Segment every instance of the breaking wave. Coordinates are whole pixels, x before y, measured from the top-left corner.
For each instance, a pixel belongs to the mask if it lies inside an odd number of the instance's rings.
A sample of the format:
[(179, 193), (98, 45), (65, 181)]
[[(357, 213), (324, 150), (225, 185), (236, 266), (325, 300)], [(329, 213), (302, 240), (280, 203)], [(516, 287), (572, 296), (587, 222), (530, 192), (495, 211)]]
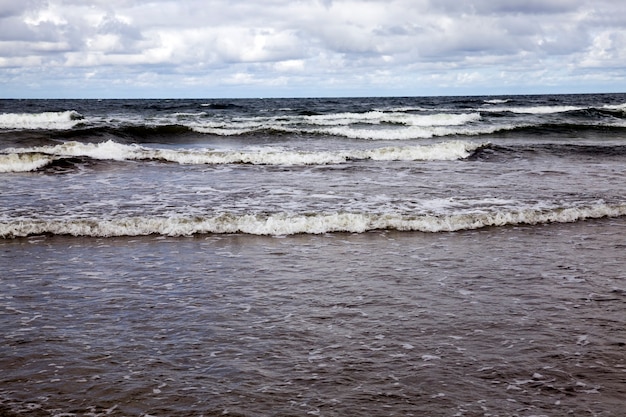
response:
[(335, 151), (298, 151), (275, 147), (268, 147), (245, 150), (210, 150), (154, 149), (133, 144), (127, 145), (111, 141), (94, 144), (71, 141), (58, 145), (16, 149), (6, 149), (4, 154), (0, 154), (0, 172), (25, 172), (40, 169), (60, 158), (75, 157), (86, 157), (97, 160), (125, 161), (130, 160), (162, 161), (183, 164), (240, 164), (297, 166), (302, 165), (318, 165), (344, 163), (352, 160), (409, 161), (456, 160), (466, 158), (481, 147), (487, 145), (458, 141), (450, 141), (435, 144), (397, 147), (385, 147), (361, 150), (357, 149)]
[(260, 117), (243, 118), (223, 121), (208, 121), (198, 120), (187, 125), (192, 130), (199, 133), (227, 136), (243, 135), (257, 132), (270, 131), (286, 133), (334, 135), (356, 139), (381, 140), (401, 140), (427, 138), (439, 136), (485, 133), (483, 129), (478, 129), (474, 124), (482, 119), (479, 112), (457, 114), (453, 113), (419, 114), (400, 112), (371, 111), (362, 113), (339, 113), (324, 115), (304, 115), (266, 118)]
[(510, 107), (489, 107), (483, 110), (489, 112), (507, 112), (523, 114), (548, 114), (561, 113), (582, 110), (586, 109), (582, 107), (568, 106), (538, 106), (516, 107)]
[(0, 129), (36, 129), (59, 130), (64, 130), (71, 129), (81, 122), (84, 118), (81, 114), (75, 111), (64, 111), (62, 112), (23, 113), (6, 113), (0, 114)]
[(34, 171), (44, 167), (51, 163), (55, 160), (55, 157), (44, 154), (27, 152), (29, 153), (19, 153), (5, 154), (7, 155), (0, 154), (0, 173), (17, 172), (25, 172)]
[(483, 102), (487, 104), (493, 104), (491, 105), (498, 104), (503, 104), (513, 101), (510, 99), (488, 99)]
[(482, 212), (445, 215), (416, 215), (357, 213), (340, 212), (330, 213), (296, 214), (279, 213), (275, 214), (222, 214), (211, 216), (181, 217), (132, 217), (116, 219), (25, 219), (0, 221), (0, 238), (14, 238), (48, 234), (93, 237), (109, 237), (150, 235), (187, 236), (199, 234), (243, 234), (280, 236), (298, 234), (319, 234), (339, 232), (361, 233), (377, 230), (413, 231), (434, 233), (470, 230), (491, 227), (518, 225), (531, 225), (551, 223), (566, 223), (599, 218), (625, 216), (626, 212), (626, 204), (611, 205), (601, 203), (591, 206), (548, 209), (528, 209), (513, 211)]
[(474, 134), (485, 133), (484, 127), (479, 127), (481, 116), (479, 112), (463, 113), (416, 114), (408, 112), (396, 112), (374, 111), (359, 113), (338, 113), (322, 115), (292, 115), (265, 117), (255, 117), (213, 118), (203, 112), (193, 113), (177, 113), (147, 120), (118, 120), (106, 118), (94, 118), (86, 119), (79, 113), (72, 111), (29, 114), (0, 114), (0, 129), (23, 129), (59, 131), (59, 134), (77, 135), (90, 134), (108, 134), (131, 138), (141, 138), (153, 136), (175, 136), (193, 132), (223, 136), (235, 136), (267, 132), (306, 134), (329, 134), (352, 138), (383, 140), (429, 138), (435, 136)]

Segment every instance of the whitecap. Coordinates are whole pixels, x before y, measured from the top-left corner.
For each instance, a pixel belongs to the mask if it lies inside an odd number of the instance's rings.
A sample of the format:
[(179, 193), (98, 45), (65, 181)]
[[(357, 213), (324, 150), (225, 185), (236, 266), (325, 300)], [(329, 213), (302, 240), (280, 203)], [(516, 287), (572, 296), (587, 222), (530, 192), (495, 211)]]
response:
[(11, 153), (7, 154), (0, 154), (0, 173), (19, 172), (25, 172), (34, 171), (47, 165), (54, 161), (54, 158), (48, 155), (37, 153)]
[(602, 108), (609, 110), (612, 110), (626, 112), (626, 103), (622, 103), (624, 104), (612, 105), (604, 105)]
[(56, 156), (86, 156), (94, 159), (109, 160), (119, 160), (136, 159), (140, 158), (142, 148), (137, 145), (125, 145), (110, 140), (99, 143), (84, 143), (73, 141), (66, 142), (62, 144), (28, 148), (11, 148), (3, 150), (8, 154), (42, 154)]
[(508, 112), (522, 114), (549, 114), (562, 113), (571, 111), (584, 110), (584, 107), (568, 106), (528, 106), (526, 107), (493, 107), (485, 108), (484, 111), (493, 112)]
[(76, 124), (80, 123), (83, 117), (80, 113), (73, 111), (53, 112), (31, 113), (6, 113), (0, 114), (0, 129), (56, 129), (65, 130), (73, 128)]
[(422, 161), (445, 160), (455, 160), (464, 159), (468, 157), (475, 151), (481, 147), (485, 146), (485, 144), (480, 144), (457, 141), (450, 141), (441, 143), (428, 145), (397, 147), (386, 147), (362, 151), (353, 153), (358, 154), (362, 154), (364, 158), (380, 161)]
[(484, 100), (484, 103), (489, 104), (503, 104), (513, 101), (510, 99), (490, 99), (488, 100)]
[(41, 167), (52, 161), (51, 157), (84, 156), (101, 160), (159, 160), (184, 164), (240, 164), (297, 166), (302, 165), (318, 165), (344, 163), (350, 160), (367, 159), (385, 161), (395, 160), (400, 161), (409, 161), (454, 160), (467, 158), (472, 152), (485, 145), (460, 141), (452, 141), (435, 144), (398, 147), (385, 147), (366, 150), (314, 151), (302, 151), (276, 147), (267, 147), (252, 149), (221, 150), (203, 149), (167, 149), (149, 148), (136, 145), (127, 145), (109, 141), (94, 144), (71, 141), (59, 145), (17, 149), (6, 149), (7, 155), (0, 155), (0, 171), (3, 165), (8, 166), (7, 170), (16, 170), (24, 165), (24, 170), (33, 170)]
[(299, 116), (234, 118), (229, 120), (203, 121), (197, 121), (188, 125), (190, 129), (199, 133), (227, 136), (239, 135), (266, 130), (272, 130), (280, 132), (293, 133), (331, 134), (341, 136), (371, 139), (393, 139), (395, 134), (404, 139), (415, 138), (423, 138), (451, 134), (456, 132), (433, 133), (432, 129), (439, 127), (447, 127), (462, 126), (481, 121), (480, 113), (441, 113), (422, 115), (397, 112), (370, 111), (362, 113), (339, 113), (324, 115)]
[[(557, 207), (550, 209), (529, 208), (516, 210), (498, 210), (491, 212), (477, 212), (443, 215), (409, 215), (397, 213), (374, 213), (326, 212), (305, 214), (289, 213), (259, 214), (237, 214), (233, 213), (188, 217), (183, 216), (155, 217), (132, 217), (113, 219), (85, 218), (65, 219), (11, 219), (0, 221), (0, 237), (9, 238), (46, 234), (101, 237), (150, 235), (185, 236), (210, 233), (219, 234), (240, 233), (244, 234), (281, 236), (297, 234), (321, 234), (335, 232), (363, 233), (368, 231), (385, 229), (403, 231), (440, 232), (470, 230), (494, 226), (572, 222), (596, 218), (626, 216), (626, 203), (614, 205), (599, 203), (594, 205), (581, 207)], [(587, 339), (580, 339), (581, 344)]]
[(364, 124), (376, 124), (389, 123), (402, 124), (412, 126), (454, 126), (476, 121), (481, 118), (479, 113), (440, 113), (423, 115), (398, 112), (371, 111), (363, 113), (340, 113), (328, 115), (321, 115), (303, 116), (304, 121), (314, 125), (331, 126), (339, 126), (363, 123)]

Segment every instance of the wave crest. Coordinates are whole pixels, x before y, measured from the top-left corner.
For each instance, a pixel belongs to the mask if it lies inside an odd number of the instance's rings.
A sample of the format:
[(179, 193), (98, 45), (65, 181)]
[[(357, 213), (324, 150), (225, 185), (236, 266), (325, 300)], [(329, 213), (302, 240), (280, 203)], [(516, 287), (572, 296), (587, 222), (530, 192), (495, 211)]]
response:
[(0, 222), (0, 238), (13, 238), (47, 234), (95, 237), (139, 236), (146, 235), (188, 236), (198, 234), (229, 234), (240, 233), (245, 234), (279, 236), (299, 234), (320, 234), (338, 232), (363, 233), (368, 231), (381, 230), (414, 231), (436, 233), (479, 229), (487, 227), (515, 225), (531, 225), (547, 223), (566, 223), (598, 218), (626, 216), (626, 204), (611, 205), (600, 203), (592, 206), (561, 208), (545, 210), (535, 209), (443, 215), (422, 215), (410, 216), (397, 214), (349, 213), (342, 212), (332, 213), (295, 214), (280, 213), (264, 215), (260, 214), (222, 214), (213, 216), (179, 217), (134, 217), (119, 219), (92, 219), (50, 220), (26, 219)]
[(52, 162), (55, 159), (49, 155), (38, 153), (15, 153), (4, 155), (0, 154), (0, 173), (17, 172), (27, 172), (36, 170), (46, 166)]
[(454, 113), (418, 114), (397, 112), (371, 111), (363, 113), (340, 113), (324, 115), (306, 115), (275, 118), (245, 118), (226, 121), (199, 121), (188, 125), (192, 130), (199, 133), (223, 136), (232, 136), (263, 132), (334, 135), (357, 139), (380, 140), (403, 140), (425, 138), (441, 136), (485, 133), (481, 131), (476, 133), (476, 128), (473, 124), (481, 120), (481, 116), (479, 112), (465, 113)]
[(66, 130), (72, 128), (83, 121), (83, 116), (76, 111), (70, 110), (71, 111), (55, 112), (29, 113), (6, 113), (0, 114), (0, 129), (33, 129)]
[(59, 158), (70, 157), (88, 157), (94, 159), (120, 161), (129, 160), (162, 161), (183, 164), (240, 164), (297, 166), (302, 165), (317, 165), (343, 163), (353, 160), (404, 161), (456, 160), (467, 158), (478, 149), (487, 145), (457, 141), (452, 141), (435, 144), (398, 147), (386, 147), (367, 150), (315, 151), (301, 151), (279, 148), (267, 148), (243, 150), (210, 150), (158, 149), (143, 147), (135, 144), (127, 145), (109, 141), (93, 144), (70, 141), (59, 145), (19, 149), (6, 149), (7, 154), (0, 154), (0, 172), (19, 172), (36, 170)]
[(571, 106), (536, 106), (516, 107), (512, 107), (505, 106), (501, 107), (488, 107), (482, 110), (488, 112), (507, 112), (521, 114), (531, 114), (540, 115), (562, 113), (584, 110), (588, 108), (583, 107)]

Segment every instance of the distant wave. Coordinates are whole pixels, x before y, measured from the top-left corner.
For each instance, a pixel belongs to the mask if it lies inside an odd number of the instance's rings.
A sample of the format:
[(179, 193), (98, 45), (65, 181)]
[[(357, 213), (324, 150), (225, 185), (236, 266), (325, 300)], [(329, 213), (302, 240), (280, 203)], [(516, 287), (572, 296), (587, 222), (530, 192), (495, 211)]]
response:
[(498, 145), (489, 143), (477, 149), (469, 158), (473, 160), (490, 161), (502, 161), (507, 159), (532, 158), (540, 155), (544, 156), (549, 155), (560, 157), (572, 156), (577, 157), (596, 157), (607, 158), (614, 157), (622, 159), (626, 157), (626, 146), (612, 145), (603, 145), (605, 146), (564, 143), (550, 143), (526, 145)]
[(605, 105), (600, 109), (605, 109), (610, 111), (614, 111), (624, 113), (626, 113), (626, 103), (622, 103), (624, 104), (614, 105)]
[(475, 103), (470, 107), (460, 110), (446, 109), (430, 110), (420, 107), (397, 107), (359, 112), (353, 111), (320, 114), (312, 111), (299, 110), (284, 114), (277, 112), (258, 112), (250, 115), (239, 111), (219, 111), (223, 109), (240, 109), (235, 105), (215, 103), (195, 108), (183, 109), (175, 108), (173, 112), (153, 115), (130, 112), (123, 114), (102, 114), (98, 116), (86, 116), (73, 110), (35, 113), (0, 113), (0, 133), (4, 135), (18, 131), (30, 139), (39, 134), (45, 139), (91, 138), (113, 139), (119, 142), (128, 143), (181, 141), (188, 137), (209, 135), (226, 137), (245, 136), (316, 135), (363, 140), (378, 140), (382, 141), (426, 139), (440, 137), (469, 136), (486, 135), (528, 128), (540, 129), (545, 128), (549, 133), (560, 127), (568, 130), (609, 127), (626, 128), (626, 104), (606, 105), (587, 107), (568, 105), (516, 105), (508, 99), (485, 100), (489, 105)]
[(385, 124), (385, 123), (409, 126), (418, 126), (422, 127), (435, 126), (457, 126), (472, 122), (480, 121), (481, 117), (478, 112), (454, 114), (456, 113), (416, 114), (401, 112), (392, 112), (373, 111), (364, 113), (340, 113), (329, 115), (302, 116), (306, 122), (314, 125), (333, 126), (349, 125), (358, 123), (375, 124)]
[(426, 107), (420, 106), (401, 106), (399, 107), (381, 108), (375, 109), (376, 111), (397, 112), (417, 112), (429, 111), (433, 110)]
[(200, 106), (215, 110), (223, 110), (236, 109), (240, 109), (244, 107), (231, 103), (204, 103)]
[(255, 132), (272, 131), (287, 133), (320, 134), (340, 136), (356, 139), (384, 140), (429, 138), (435, 136), (443, 136), (468, 132), (463, 126), (480, 121), (481, 117), (479, 112), (457, 114), (453, 113), (442, 113), (421, 115), (401, 112), (370, 111), (362, 113), (337, 113), (325, 115), (303, 115), (265, 118), (261, 117), (253, 117), (222, 121), (198, 121), (188, 124), (189, 128), (196, 132), (225, 136), (241, 135)]
[(235, 233), (277, 236), (299, 234), (319, 234), (337, 232), (361, 233), (376, 230), (418, 231), (431, 233), (470, 230), (491, 227), (514, 225), (530, 225), (550, 223), (564, 223), (608, 217), (626, 216), (626, 204), (613, 205), (601, 203), (582, 207), (565, 207), (549, 209), (534, 209), (506, 210), (445, 215), (414, 215), (334, 212), (330, 213), (290, 214), (286, 213), (268, 214), (222, 214), (210, 216), (180, 217), (132, 217), (116, 219), (87, 218), (83, 219), (21, 219), (0, 221), (0, 238), (13, 238), (44, 234), (95, 237), (135, 236), (147, 235), (188, 236), (196, 234), (228, 234)]
[(225, 137), (248, 136), (298, 135), (331, 136), (374, 141), (402, 141), (451, 136), (474, 136), (515, 129), (520, 126), (512, 123), (502, 124), (495, 124), (471, 122), (464, 124), (447, 124), (435, 121), (430, 125), (420, 126), (418, 121), (411, 125), (408, 120), (394, 122), (390, 119), (383, 123), (324, 124), (320, 120), (316, 123), (296, 123), (281, 121), (208, 121), (201, 123), (178, 123), (155, 125), (90, 126), (83, 122), (79, 127), (55, 130), (43, 133), (42, 142), (52, 138), (59, 140), (77, 138), (113, 138), (117, 141), (128, 143), (155, 142), (175, 142), (203, 135), (212, 135)]
[[(194, 142), (199, 135), (212, 135), (225, 137), (246, 136), (301, 135), (330, 136), (361, 140), (382, 141), (406, 141), (410, 140), (465, 136), (469, 137), (494, 134), (501, 132), (523, 132), (528, 129), (534, 132), (544, 131), (551, 133), (561, 130), (568, 131), (575, 129), (581, 130), (614, 128), (619, 129), (626, 127), (626, 120), (620, 117), (621, 113), (626, 119), (626, 114), (607, 109), (606, 115), (600, 114), (591, 120), (586, 114), (572, 113), (568, 119), (559, 120), (527, 120), (472, 123), (455, 125), (433, 124), (427, 126), (395, 124), (391, 123), (377, 125), (362, 123), (339, 125), (308, 124), (298, 125), (278, 121), (274, 123), (261, 123), (257, 121), (232, 123), (228, 122), (208, 122), (200, 126), (192, 124), (136, 125), (124, 125), (116, 127), (83, 127), (53, 132), (45, 136), (42, 141), (51, 138), (70, 140), (74, 138), (112, 138), (116, 141), (126, 143), (158, 142), (169, 143), (183, 142), (188, 138)], [(600, 113), (600, 110), (592, 110)]]
[[(233, 136), (260, 133), (269, 133), (334, 134), (353, 138), (374, 139), (414, 139), (465, 133), (463, 126), (473, 125), (481, 120), (480, 112), (456, 113), (416, 114), (408, 112), (372, 111), (360, 113), (351, 112), (324, 114), (309, 114), (233, 117), (216, 117), (203, 112), (176, 112), (168, 115), (143, 119), (130, 115), (117, 117), (109, 116), (86, 118), (77, 112), (68, 110), (63, 112), (48, 112), (32, 114), (17, 114), (9, 113), (0, 115), (0, 129), (49, 130), (69, 135), (80, 134), (110, 134), (124, 136), (174, 135), (193, 132), (223, 136)], [(327, 129), (335, 129), (333, 133)]]
[(508, 112), (522, 114), (548, 114), (561, 113), (580, 110), (584, 110), (584, 107), (568, 106), (535, 106), (517, 107), (502, 106), (498, 107), (488, 107), (482, 110), (488, 112)]
[(250, 127), (246, 128), (242, 127), (237, 128), (228, 126), (212, 127), (198, 127), (192, 128), (195, 132), (220, 136), (240, 136), (250, 134), (301, 134), (346, 137), (344, 138), (378, 141), (391, 141), (395, 140), (404, 141), (416, 139), (427, 139), (436, 137), (455, 136), (474, 136), (494, 133), (498, 131), (513, 129), (517, 126), (501, 126), (489, 125), (465, 127), (436, 126), (424, 127), (415, 126), (369, 127), (365, 125), (358, 126), (351, 125), (344, 126), (312, 127), (266, 126)]
[(484, 103), (489, 104), (504, 104), (512, 101), (510, 100), (512, 99), (487, 99), (489, 100), (484, 100)]
[(245, 150), (209, 150), (159, 149), (144, 147), (135, 144), (127, 145), (109, 141), (94, 144), (71, 141), (59, 145), (14, 149), (5, 149), (3, 154), (0, 154), (0, 172), (24, 172), (37, 170), (61, 158), (74, 157), (87, 157), (96, 160), (124, 161), (129, 160), (146, 160), (172, 162), (183, 164), (244, 164), (267, 165), (317, 165), (343, 163), (353, 160), (408, 161), (455, 160), (467, 158), (484, 144), (479, 144), (460, 141), (451, 141), (428, 145), (393, 147), (385, 147), (361, 150), (357, 149), (338, 151), (299, 151), (273, 147)]
[(481, 111), (487, 114), (494, 113), (510, 113), (524, 115), (555, 115), (561, 113), (565, 113), (574, 116), (578, 116), (583, 125), (596, 125), (598, 122), (598, 118), (608, 115), (620, 118), (626, 117), (626, 103), (618, 105), (605, 105), (598, 107), (594, 107), (568, 106), (564, 105), (556, 106), (545, 105), (539, 106), (491, 106), (482, 108)]
[(52, 130), (57, 129), (61, 130), (70, 129), (74, 127), (81, 122), (84, 118), (81, 114), (75, 111), (64, 111), (62, 112), (23, 113), (6, 113), (0, 114), (0, 129), (43, 129)]
[(504, 125), (500, 126), (492, 125), (477, 125), (473, 126), (462, 126), (458, 127), (444, 126), (435, 126), (427, 127), (411, 126), (400, 129), (386, 129), (356, 128), (352, 126), (340, 127), (333, 127), (313, 129), (308, 132), (323, 135), (341, 136), (352, 139), (356, 139), (382, 141), (400, 140), (405, 141), (416, 139), (428, 139), (436, 137), (457, 136), (475, 136), (495, 133), (499, 131), (515, 129), (515, 125)]

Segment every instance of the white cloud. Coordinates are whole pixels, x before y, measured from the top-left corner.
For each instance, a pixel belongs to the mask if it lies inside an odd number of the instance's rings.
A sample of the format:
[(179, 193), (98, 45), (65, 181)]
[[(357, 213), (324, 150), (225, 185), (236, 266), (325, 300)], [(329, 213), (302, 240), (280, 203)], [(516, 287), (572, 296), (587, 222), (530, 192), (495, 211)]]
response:
[(99, 82), (106, 82), (116, 74), (124, 78), (125, 92), (132, 91), (133, 85), (148, 86), (152, 81), (155, 88), (169, 88), (167, 95), (176, 95), (176, 85), (194, 85), (197, 90), (179, 94), (211, 94), (211, 90), (197, 92), (201, 85), (219, 89), (242, 85), (268, 86), (270, 92), (279, 86), (292, 96), (310, 90), (332, 95), (339, 85), (366, 94), (372, 85), (377, 91), (403, 91), (407, 94), (418, 94), (441, 87), (447, 93), (496, 87), (504, 90), (525, 81), (534, 88), (560, 86), (564, 89), (576, 85), (590, 89), (600, 86), (626, 90), (626, 5), (614, 0), (477, 0), (470, 2), (451, 0), (307, 0), (292, 2), (273, 0), (100, 0), (96, 1), (68, 0), (0, 0), (0, 86), (11, 86), (10, 80), (19, 80), (25, 85), (46, 85), (63, 87), (75, 80), (75, 88), (86, 95)]
[(305, 68), (305, 64), (304, 60), (290, 59), (292, 60), (280, 61), (274, 64), (274, 69), (279, 72), (302, 72)]

